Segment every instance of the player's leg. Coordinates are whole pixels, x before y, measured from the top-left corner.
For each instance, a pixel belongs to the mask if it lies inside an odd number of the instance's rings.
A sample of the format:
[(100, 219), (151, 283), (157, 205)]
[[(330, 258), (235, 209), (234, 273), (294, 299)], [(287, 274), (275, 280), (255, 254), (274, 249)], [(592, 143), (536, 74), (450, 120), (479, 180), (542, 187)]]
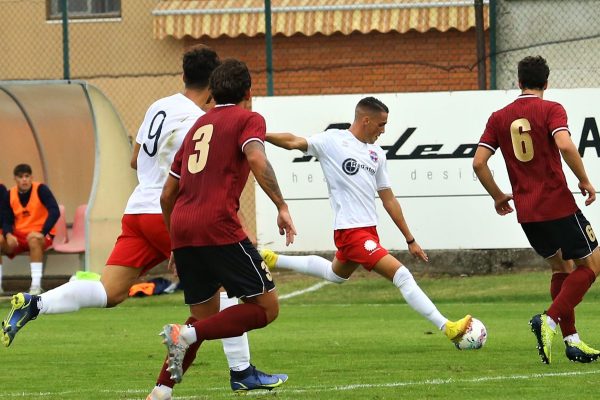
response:
[[(574, 264), (572, 260), (564, 260), (562, 256), (562, 252), (560, 249), (552, 256), (545, 259), (551, 267), (552, 273), (550, 288), (551, 299), (554, 300), (560, 292), (563, 284), (565, 280), (574, 269)], [(575, 312), (574, 310), (567, 315), (564, 315), (559, 322), (564, 340), (573, 339), (577, 332), (575, 325)]]
[[(575, 325), (575, 309), (571, 313), (562, 316), (559, 323), (565, 344), (565, 353), (568, 359), (575, 362), (587, 363), (595, 360), (600, 357), (600, 351), (589, 346), (581, 340)], [(562, 253), (560, 249), (557, 254), (547, 259), (552, 269), (552, 274), (550, 290), (552, 301), (556, 298), (560, 292), (564, 281), (574, 269), (574, 262), (571, 260), (563, 260)]]
[(292, 270), (299, 273), (317, 277), (339, 284), (344, 283), (351, 274), (358, 266), (358, 264), (353, 264), (355, 265), (353, 270), (342, 276), (334, 272), (332, 262), (322, 257), (314, 255), (304, 256), (294, 256), (280, 255), (269, 249), (261, 249), (260, 253), (265, 262), (270, 269), (277, 268), (283, 268)]
[(125, 214), (122, 219), (122, 232), (117, 239), (116, 243), (103, 271), (101, 281), (107, 294), (107, 308), (116, 306), (128, 298), (129, 290), (139, 277), (170, 257), (170, 238), (161, 214)]
[[(560, 291), (553, 301), (547, 312), (533, 316), (531, 321), (532, 329), (538, 342), (538, 349), (543, 362), (550, 363), (551, 359), (552, 340), (555, 334), (557, 322), (563, 318), (567, 318), (574, 312), (574, 308), (581, 302), (585, 294), (591, 286), (600, 270), (600, 254), (597, 239), (590, 224), (579, 210), (576, 213), (563, 219), (547, 222), (542, 226), (554, 242), (558, 243), (562, 252), (563, 259), (573, 259), (576, 267), (563, 282)], [(523, 229), (527, 232), (525, 225)]]
[(153, 242), (148, 242), (141, 232), (140, 227), (146, 225), (157, 229), (158, 223), (164, 224), (160, 215), (153, 217), (161, 219), (148, 224), (139, 216), (125, 215), (122, 222), (122, 232), (115, 245), (102, 275), (101, 281), (85, 280), (76, 280), (68, 282), (54, 289), (37, 296), (29, 293), (19, 293), (13, 297), (13, 305), (8, 317), (3, 320), (3, 342), (6, 346), (10, 345), (16, 334), (27, 322), (34, 319), (40, 314), (54, 314), (74, 312), (82, 308), (101, 308), (115, 306), (127, 298), (129, 289), (143, 272), (165, 260), (169, 250), (170, 242), (165, 227), (162, 237), (159, 232), (154, 235), (154, 241), (162, 241), (164, 249), (158, 251)]
[[(229, 307), (208, 318), (197, 321), (188, 326), (166, 325), (163, 333), (166, 339), (169, 356), (169, 368), (172, 380), (181, 381), (183, 352), (191, 344), (209, 340), (240, 336), (245, 332), (264, 327), (278, 316), (278, 303), (274, 284), (269, 271), (255, 248), (247, 240), (233, 245), (176, 249), (174, 252), (179, 276), (183, 285), (186, 304), (198, 304), (208, 301), (222, 282), (228, 292), (243, 299), (244, 303)], [(278, 378), (268, 389), (280, 385), (284, 381)], [(201, 269), (192, 266), (203, 265)]]
[(15, 236), (17, 240), (17, 245), (8, 245), (11, 257), (25, 251), (30, 251), (32, 284), (29, 290), (36, 294), (23, 293), (19, 293), (13, 296), (11, 300), (11, 308), (8, 314), (2, 321), (2, 335), (0, 340), (5, 347), (10, 346), (19, 330), (23, 328), (28, 322), (36, 318), (39, 313), (41, 306), (40, 296), (37, 296), (42, 292), (41, 285), (41, 280), (43, 267), (42, 262), (44, 250), (51, 244), (51, 240), (47, 238), (28, 237), (21, 232), (15, 232)]
[(41, 285), (41, 283), (43, 272), (43, 257), (45, 249), (51, 244), (51, 239), (44, 237), (28, 236), (24, 239), (27, 241), (27, 246), (29, 250), (30, 256), (31, 286), (30, 284), (29, 294), (38, 295), (43, 292)]
[(40, 311), (43, 314), (52, 314), (74, 312), (82, 308), (100, 308), (116, 306), (128, 298), (129, 290), (143, 272), (153, 267), (166, 259), (164, 251), (158, 251), (142, 236), (138, 233), (131, 233), (129, 228), (124, 224), (122, 233), (117, 240), (105, 267), (102, 272), (100, 281), (80, 280), (71, 281), (41, 295), (42, 307)]
[[(4, 295), (4, 292), (2, 283), (3, 271), (2, 260), (1, 249), (0, 251), (0, 295)], [(0, 248), (1, 248), (3, 237), (2, 239), (2, 234), (0, 230)]]
[[(574, 308), (582, 301), (585, 294), (590, 288), (599, 272), (598, 269), (600, 265), (600, 252), (597, 246), (588, 257), (581, 259), (576, 259), (575, 263), (578, 267), (564, 280), (561, 290), (557, 295), (547, 313), (548, 317), (554, 319), (553, 315), (557, 315), (560, 321), (561, 330), (563, 326), (563, 320), (571, 314), (574, 315)], [(571, 361), (587, 363), (597, 360), (600, 356), (600, 351), (589, 346), (581, 340), (576, 331), (574, 333), (564, 337), (566, 347), (565, 351), (566, 355)]]
[(469, 315), (456, 322), (450, 321), (442, 315), (434, 304), (422, 290), (418, 285), (413, 276), (406, 266), (402, 265), (399, 260), (387, 253), (372, 266), (365, 261), (364, 268), (371, 269), (392, 282), (400, 291), (407, 304), (442, 331), (451, 340), (455, 340), (461, 337), (469, 326), (471, 319)]
[[(155, 386), (147, 398), (149, 400), (170, 400), (172, 397), (172, 392), (174, 387), (181, 379), (183, 375), (191, 365), (196, 357), (197, 352), (202, 342), (197, 341), (193, 343), (189, 344), (181, 361), (181, 376), (176, 376), (176, 380), (171, 378), (172, 374), (172, 369), (167, 355), (162, 366)], [(198, 321), (209, 317), (219, 311), (220, 295), (217, 293), (207, 300), (201, 303), (190, 305), (190, 312), (191, 316), (186, 320), (183, 326), (188, 326)]]
[(2, 254), (5, 248), (5, 241), (2, 229), (0, 228), (0, 295), (4, 295), (4, 292), (2, 284), (3, 271), (2, 262)]

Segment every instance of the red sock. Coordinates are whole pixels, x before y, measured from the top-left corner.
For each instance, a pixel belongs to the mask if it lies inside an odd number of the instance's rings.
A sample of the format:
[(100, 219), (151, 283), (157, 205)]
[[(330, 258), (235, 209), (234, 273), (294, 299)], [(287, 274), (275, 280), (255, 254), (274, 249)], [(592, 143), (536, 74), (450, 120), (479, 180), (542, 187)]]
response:
[(547, 315), (551, 317), (555, 321), (559, 321), (563, 318), (568, 318), (571, 313), (574, 313), (574, 309), (582, 300), (585, 294), (595, 280), (595, 273), (589, 268), (585, 266), (578, 266), (564, 281), (560, 291), (550, 307), (547, 311)]
[(196, 331), (197, 338), (197, 342), (201, 342), (205, 340), (209, 340), (241, 336), (244, 333), (251, 330), (261, 328), (267, 325), (267, 317), (264, 308), (258, 305), (250, 303), (245, 303), (229, 307), (210, 317), (192, 324)]
[[(184, 357), (183, 362), (183, 370), (184, 374), (190, 366), (196, 357), (196, 354), (202, 342), (198, 341), (190, 345)], [(159, 384), (173, 388), (176, 382), (170, 379), (170, 372), (166, 371), (167, 366), (166, 357), (157, 381), (157, 385)], [(194, 317), (190, 317), (186, 320), (185, 324), (192, 324), (197, 321)]]
[[(563, 338), (573, 334), (577, 333), (575, 325), (575, 313), (573, 308), (572, 313), (568, 313), (561, 317), (559, 324), (562, 332)], [(569, 273), (559, 272), (552, 275), (550, 288), (550, 292), (552, 300), (556, 298), (560, 292), (564, 281), (569, 275)]]

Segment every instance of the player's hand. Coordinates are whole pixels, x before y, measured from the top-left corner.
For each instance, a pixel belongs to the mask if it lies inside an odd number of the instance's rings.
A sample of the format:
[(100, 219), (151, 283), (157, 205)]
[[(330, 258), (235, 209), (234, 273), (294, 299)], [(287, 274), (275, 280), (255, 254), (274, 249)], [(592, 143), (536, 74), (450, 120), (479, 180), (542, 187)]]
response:
[(509, 201), (513, 200), (513, 196), (508, 194), (503, 194), (503, 196), (497, 199), (495, 199), (495, 208), (497, 213), (502, 216), (513, 212), (514, 211), (512, 207), (509, 203)]
[(585, 205), (588, 206), (595, 201), (596, 197), (596, 192), (594, 188), (590, 182), (586, 182), (579, 182), (578, 186), (583, 196), (587, 196), (588, 197), (585, 201)]
[(6, 242), (9, 248), (14, 249), (18, 246), (18, 241), (15, 236), (9, 233), (9, 234), (6, 235)]
[(286, 238), (286, 246), (294, 242), (294, 236), (296, 235), (296, 231), (287, 207), (283, 207), (278, 211), (277, 223), (279, 230), (280, 236), (285, 234)]
[(29, 240), (34, 238), (37, 239), (42, 240), (44, 239), (44, 235), (40, 232), (35, 232), (33, 231), (29, 233), (26, 238), (29, 242)]
[(408, 245), (408, 248), (409, 252), (413, 257), (418, 258), (426, 262), (428, 262), (428, 256), (416, 241), (414, 241), (414, 242)]
[(167, 268), (168, 270), (168, 271), (172, 272), (175, 277), (177, 277), (178, 276), (176, 266), (175, 260), (173, 252), (172, 251), (169, 259)]

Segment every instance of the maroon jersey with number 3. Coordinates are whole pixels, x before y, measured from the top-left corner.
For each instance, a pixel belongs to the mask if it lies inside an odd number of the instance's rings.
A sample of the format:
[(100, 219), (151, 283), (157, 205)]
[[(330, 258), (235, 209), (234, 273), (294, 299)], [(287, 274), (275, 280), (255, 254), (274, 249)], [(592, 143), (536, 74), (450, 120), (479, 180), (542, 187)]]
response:
[(243, 150), (246, 144), (255, 140), (264, 142), (266, 131), (265, 119), (259, 114), (235, 105), (226, 105), (216, 107), (199, 118), (188, 133), (174, 159), (170, 174), (179, 180), (179, 191), (171, 217), (171, 237), (173, 249), (192, 246), (222, 245), (236, 243), (246, 238), (237, 215), (239, 207), (239, 199), (248, 177), (250, 169)]
[(517, 217), (520, 223), (546, 221), (562, 218), (574, 213), (578, 209), (573, 196), (568, 187), (561, 163), (561, 156), (553, 136), (557, 132), (568, 129), (567, 116), (563, 107), (558, 103), (544, 100), (534, 95), (521, 95), (512, 103), (500, 110), (493, 113), (489, 119), (479, 144), (495, 152), (499, 146), (503, 154), (512, 188)]

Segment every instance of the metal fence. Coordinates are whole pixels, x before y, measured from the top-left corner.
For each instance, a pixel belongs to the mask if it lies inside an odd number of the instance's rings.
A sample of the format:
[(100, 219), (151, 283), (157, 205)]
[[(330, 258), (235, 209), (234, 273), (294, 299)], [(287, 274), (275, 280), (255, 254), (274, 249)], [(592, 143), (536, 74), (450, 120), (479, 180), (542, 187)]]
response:
[(549, 87), (567, 88), (600, 87), (600, 59), (597, 55), (600, 51), (600, 1), (596, 0), (498, 0), (493, 2), (490, 10), (492, 22), (491, 36), (492, 86), (501, 89), (518, 88), (516, 68), (518, 61), (528, 55), (540, 55), (547, 59), (551, 70), (549, 81)]
[[(154, 100), (181, 90), (181, 53), (193, 43), (204, 43), (216, 49), (222, 58), (233, 57), (246, 61), (253, 75), (254, 95), (267, 95), (272, 87), (267, 77), (271, 72), (273, 95), (291, 95), (472, 90), (479, 89), (482, 81), (477, 68), (486, 68), (487, 87), (502, 89), (516, 88), (516, 62), (525, 55), (540, 54), (548, 59), (551, 69), (551, 86), (556, 87), (598, 87), (600, 82), (600, 4), (600, 0), (396, 0), (387, 2), (379, 0), (185, 0), (0, 0), (0, 80), (31, 80), (70, 79), (85, 80), (99, 87), (110, 99), (119, 113), (130, 136), (134, 137), (147, 108)], [(483, 7), (483, 18), (478, 18), (485, 43), (477, 40), (475, 3)], [(272, 46), (267, 48), (269, 36), (264, 20), (271, 20)], [(264, 16), (265, 2), (272, 7), (270, 18)], [(66, 18), (63, 12), (65, 3), (68, 11)]]

